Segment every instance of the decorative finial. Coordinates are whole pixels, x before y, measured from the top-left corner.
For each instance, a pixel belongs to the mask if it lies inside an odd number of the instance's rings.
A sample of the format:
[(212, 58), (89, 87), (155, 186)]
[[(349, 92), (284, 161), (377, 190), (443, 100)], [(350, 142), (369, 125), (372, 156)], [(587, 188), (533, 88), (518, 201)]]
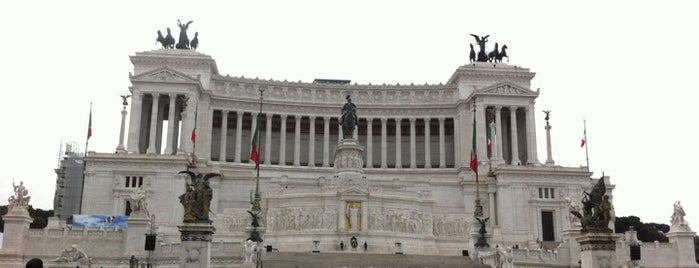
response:
[(552, 112), (549, 110), (544, 110), (542, 111), (546, 114), (545, 118), (547, 126), (549, 125), (550, 113)]

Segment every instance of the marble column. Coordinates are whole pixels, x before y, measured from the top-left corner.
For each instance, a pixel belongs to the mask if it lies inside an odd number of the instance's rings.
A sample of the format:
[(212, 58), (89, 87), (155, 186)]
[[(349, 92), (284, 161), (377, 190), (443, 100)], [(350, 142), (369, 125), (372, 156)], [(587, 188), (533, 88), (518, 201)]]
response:
[(424, 123), (424, 141), (425, 161), (424, 168), (430, 169), (431, 167), (431, 148), (430, 139), (431, 141), (430, 134), (430, 118), (425, 118), (423, 119)]
[(294, 154), (293, 165), (298, 167), (299, 165), (300, 167), (300, 152), (301, 130), (301, 124), (302, 116), (300, 115), (294, 115), (295, 126), (294, 147)]
[(125, 126), (125, 119), (127, 114), (126, 107), (125, 105), (123, 109), (121, 112), (122, 117), (121, 120), (120, 129), (119, 142), (117, 147), (116, 150), (117, 153), (126, 153), (125, 147), (124, 146)]
[(168, 127), (166, 141), (166, 147), (164, 153), (168, 155), (175, 153), (174, 148), (175, 143), (174, 138), (175, 125), (176, 125), (175, 121), (176, 99), (176, 94), (169, 94), (168, 122)]
[(438, 117), (439, 125), (439, 156), (440, 154), (439, 167), (442, 168), (446, 168), (446, 160), (445, 139), (445, 119), (444, 117), (440, 117), (439, 119)]
[(416, 118), (412, 117), (414, 118), (409, 118), (410, 128), (410, 168), (417, 168), (416, 161), (416, 135), (415, 126)]
[(510, 106), (510, 110), (511, 138), (511, 152), (512, 156), (511, 165), (520, 165), (521, 163), (519, 156), (518, 147), (517, 119), (516, 116), (517, 106)]
[(315, 165), (315, 123), (316, 117), (314, 116), (310, 116), (309, 119), (309, 141), (308, 162), (308, 166), (310, 167), (314, 167)]
[(241, 157), (242, 135), (242, 122), (244, 113), (240, 111), (237, 111), (236, 114), (237, 119), (236, 124), (236, 136), (235, 151), (234, 162), (236, 163), (240, 163), (241, 161)]
[(266, 113), (266, 127), (265, 134), (266, 136), (265, 141), (265, 147), (264, 164), (269, 165), (271, 165), (271, 161), (272, 157), (271, 158), (272, 138), (272, 124), (273, 116), (275, 116), (271, 113)]
[(539, 164), (537, 153), (536, 137), (535, 120), (535, 109), (533, 104), (527, 105), (526, 124), (527, 151), (527, 164)]
[(490, 222), (492, 225), (496, 225), (497, 223), (496, 211), (495, 202), (495, 192), (488, 192), (489, 203), (488, 204), (489, 212)]
[(279, 165), (283, 165), (282, 166), (286, 165), (286, 137), (287, 115), (285, 114), (281, 114), (281, 118), (280, 139), (280, 147), (279, 153), (280, 151), (279, 160)]
[(373, 118), (367, 118), (367, 127), (366, 148), (366, 168), (372, 168), (373, 166), (373, 141), (372, 137), (373, 133), (372, 124), (373, 122)]
[(502, 130), (501, 112), (502, 106), (496, 106), (495, 109), (495, 127), (496, 125), (495, 134), (495, 141), (496, 155), (493, 159), (499, 160), (504, 159), (503, 154)]
[[(128, 135), (128, 143), (127, 148), (128, 152), (133, 153), (140, 153), (139, 147), (139, 143), (141, 131), (141, 125), (142, 109), (143, 103), (142, 99), (143, 93), (134, 93), (131, 100), (132, 104), (131, 109), (130, 123)], [(183, 148), (183, 146), (180, 147)]]
[(220, 143), (220, 147), (219, 162), (226, 162), (226, 157), (227, 135), (227, 131), (228, 111), (226, 110), (222, 110), (221, 113), (222, 113), (221, 132)]
[(387, 118), (380, 118), (381, 124), (381, 168), (387, 168)]
[(147, 150), (147, 154), (156, 154), (156, 147), (158, 119), (159, 97), (161, 96), (157, 93), (153, 93), (153, 100), (151, 110), (151, 115), (149, 144)]
[(329, 167), (329, 133), (330, 117), (326, 116), (324, 118), (323, 116), (324, 124), (324, 131), (323, 152), (323, 161), (322, 166), (325, 167)]
[(401, 124), (402, 118), (395, 118), (396, 127), (395, 134), (396, 153), (395, 156), (395, 168), (398, 169), (402, 168), (402, 146), (401, 135), (402, 137), (401, 128)]

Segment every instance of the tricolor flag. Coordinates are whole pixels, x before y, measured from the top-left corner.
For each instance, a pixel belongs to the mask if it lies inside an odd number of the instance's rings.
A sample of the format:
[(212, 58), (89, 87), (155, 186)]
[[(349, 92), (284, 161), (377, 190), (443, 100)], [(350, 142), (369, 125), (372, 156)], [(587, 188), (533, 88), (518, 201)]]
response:
[(492, 134), (491, 127), (489, 127), (489, 126), (485, 128), (487, 128), (487, 133), (486, 131), (487, 137), (487, 153), (492, 156), (492, 149), (493, 145), (492, 140)]
[(89, 140), (92, 135), (92, 104), (91, 104), (90, 108), (90, 112), (88, 125), (87, 136), (87, 140)]
[(472, 141), (472, 146), (470, 162), (470, 166), (472, 170), (476, 173), (476, 177), (477, 177), (478, 171), (478, 163), (476, 147), (477, 144), (476, 139), (476, 121), (474, 116), (473, 130)]
[(250, 160), (255, 162), (255, 170), (259, 169), (259, 154), (258, 150), (259, 136), (260, 120), (260, 116), (258, 113), (256, 120), (256, 126), (252, 137), (252, 141), (251, 142), (252, 146), (250, 154)]

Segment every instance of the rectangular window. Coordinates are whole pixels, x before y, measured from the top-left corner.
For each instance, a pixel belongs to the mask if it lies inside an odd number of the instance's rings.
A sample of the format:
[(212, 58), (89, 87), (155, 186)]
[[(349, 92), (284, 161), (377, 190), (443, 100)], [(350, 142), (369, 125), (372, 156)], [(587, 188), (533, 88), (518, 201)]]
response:
[(551, 199), (554, 199), (555, 198), (554, 193), (554, 191), (555, 193), (554, 188), (550, 188), (551, 194), (550, 193)]
[(542, 199), (543, 197), (543, 188), (539, 188), (538, 191), (539, 189), (539, 198)]
[(143, 178), (144, 177), (140, 176), (138, 178), (138, 187), (141, 187), (143, 183)]
[(541, 212), (542, 232), (542, 240), (545, 241), (555, 241), (554, 231), (553, 212), (551, 211), (543, 211)]
[(129, 187), (130, 177), (131, 176), (126, 176), (125, 181), (125, 187)]

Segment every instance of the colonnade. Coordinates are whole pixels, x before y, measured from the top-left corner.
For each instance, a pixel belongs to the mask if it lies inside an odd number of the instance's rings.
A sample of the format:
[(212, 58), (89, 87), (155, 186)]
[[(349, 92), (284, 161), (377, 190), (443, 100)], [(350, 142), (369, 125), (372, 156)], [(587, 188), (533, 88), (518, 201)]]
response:
[[(476, 124), (483, 127), (477, 127), (477, 143), (478, 159), (485, 159), (502, 160), (511, 165), (538, 164), (536, 147), (534, 105), (522, 106), (508, 106), (476, 104)], [(487, 149), (487, 139), (486, 128), (490, 128), (494, 144), (491, 153)]]
[[(376, 118), (360, 118), (360, 122), (354, 133), (354, 137), (365, 147), (365, 161), (367, 168), (443, 168), (452, 167), (454, 162), (453, 137), (453, 119), (442, 117), (434, 118), (428, 117), (394, 118), (384, 117)], [(342, 132), (336, 116), (327, 116), (284, 114), (262, 113), (260, 131), (262, 152), (261, 161), (265, 165), (316, 166), (328, 167), (333, 164), (331, 160), (334, 147)], [(257, 113), (215, 109), (211, 135), (212, 141), (212, 160), (216, 161), (241, 163), (249, 161), (248, 157), (251, 146), (244, 143), (250, 141), (251, 135), (255, 128)], [(432, 152), (433, 145), (439, 151)], [(230, 135), (229, 131), (234, 131), (236, 135)], [(389, 157), (389, 153), (393, 153), (394, 157)], [(418, 138), (418, 131), (423, 134)], [(233, 116), (236, 120), (230, 120)]]

